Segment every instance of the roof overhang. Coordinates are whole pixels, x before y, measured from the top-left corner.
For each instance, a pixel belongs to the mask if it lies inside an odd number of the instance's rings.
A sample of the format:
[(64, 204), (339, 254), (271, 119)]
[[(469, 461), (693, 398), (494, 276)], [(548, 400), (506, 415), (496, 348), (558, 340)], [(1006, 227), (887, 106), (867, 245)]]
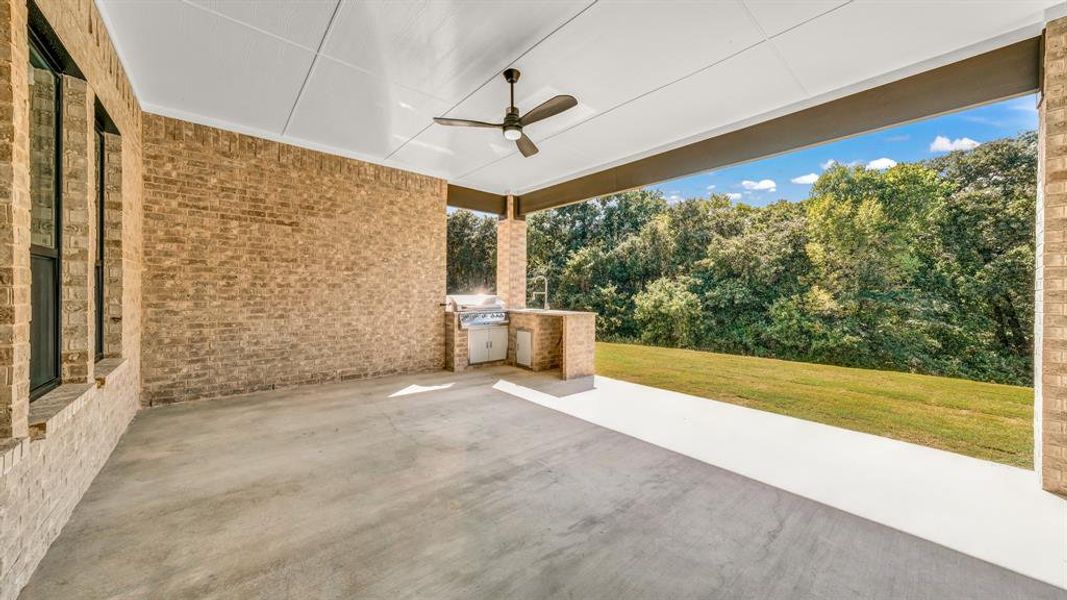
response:
[[(519, 215), (558, 207), (596, 197), (632, 189), (680, 177), (755, 160), (1032, 92), (1040, 89), (1042, 37), (1037, 36), (940, 67), (713, 137), (522, 194), (516, 198)], [(505, 197), (450, 184), (448, 205), (498, 214), (504, 213)]]

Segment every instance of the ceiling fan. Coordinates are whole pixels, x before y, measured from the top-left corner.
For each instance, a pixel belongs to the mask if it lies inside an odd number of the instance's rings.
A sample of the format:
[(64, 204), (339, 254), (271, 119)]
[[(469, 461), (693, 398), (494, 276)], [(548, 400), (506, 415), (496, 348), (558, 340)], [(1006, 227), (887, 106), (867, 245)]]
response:
[(550, 117), (565, 111), (577, 105), (577, 100), (571, 95), (558, 95), (537, 106), (520, 117), (518, 109), (514, 106), (514, 85), (521, 75), (517, 69), (510, 68), (502, 72), (510, 87), (510, 104), (507, 109), (502, 123), (491, 123), (482, 121), (441, 117), (435, 117), (434, 121), (441, 125), (463, 127), (488, 128), (500, 128), (505, 138), (516, 142), (517, 147), (524, 157), (530, 157), (538, 152), (538, 148), (523, 131), (523, 127)]

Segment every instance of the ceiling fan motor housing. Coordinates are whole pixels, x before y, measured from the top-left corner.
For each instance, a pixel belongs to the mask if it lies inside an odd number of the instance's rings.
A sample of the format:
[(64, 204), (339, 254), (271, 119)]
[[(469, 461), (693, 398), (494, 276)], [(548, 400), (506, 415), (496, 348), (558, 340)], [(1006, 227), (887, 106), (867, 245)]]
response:
[(522, 135), (522, 127), (518, 110), (515, 106), (511, 106), (507, 108), (502, 127), (503, 133), (505, 138), (512, 141), (519, 139)]

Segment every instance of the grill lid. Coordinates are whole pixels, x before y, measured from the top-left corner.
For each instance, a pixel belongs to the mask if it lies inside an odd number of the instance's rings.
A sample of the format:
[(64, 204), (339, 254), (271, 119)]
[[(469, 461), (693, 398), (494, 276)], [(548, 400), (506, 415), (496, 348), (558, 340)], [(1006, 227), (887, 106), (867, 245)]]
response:
[(506, 307), (503, 301), (500, 297), (493, 294), (454, 294), (446, 296), (446, 304), (452, 310), (457, 312), (476, 311), (501, 311)]

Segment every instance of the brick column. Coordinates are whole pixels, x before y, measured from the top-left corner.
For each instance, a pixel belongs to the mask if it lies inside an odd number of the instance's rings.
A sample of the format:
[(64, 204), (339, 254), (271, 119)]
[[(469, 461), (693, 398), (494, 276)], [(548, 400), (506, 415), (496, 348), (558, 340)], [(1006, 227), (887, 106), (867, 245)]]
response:
[(29, 382), (30, 260), (29, 131), (29, 111), (27, 3), (20, 0), (0, 0), (0, 437), (28, 437)]
[(1035, 354), (1035, 468), (1040, 472), (1043, 489), (1067, 495), (1067, 18), (1048, 22), (1045, 34), (1044, 77), (1039, 110), (1038, 186), (1036, 241)]
[(573, 313), (563, 318), (561, 370), (561, 377), (566, 380), (595, 375), (595, 363), (596, 313)]
[(497, 294), (503, 298), (509, 308), (524, 308), (526, 303), (527, 242), (526, 237), (526, 222), (524, 217), (517, 215), (517, 207), (514, 197), (508, 195), (506, 214), (501, 217), (497, 225), (497, 251), (496, 282)]
[(104, 352), (106, 357), (123, 357), (122, 323), (124, 278), (123, 271), (123, 245), (122, 238), (123, 228), (122, 167), (122, 137), (104, 132), (104, 172), (105, 231), (98, 233), (104, 236), (104, 266), (105, 270), (104, 297)]
[(66, 383), (82, 383), (91, 381), (94, 359), (94, 276), (96, 213), (95, 174), (95, 147), (94, 140), (93, 97), (85, 81), (64, 75), (62, 80), (62, 215), (61, 268), (62, 272), (61, 337), (61, 382)]

